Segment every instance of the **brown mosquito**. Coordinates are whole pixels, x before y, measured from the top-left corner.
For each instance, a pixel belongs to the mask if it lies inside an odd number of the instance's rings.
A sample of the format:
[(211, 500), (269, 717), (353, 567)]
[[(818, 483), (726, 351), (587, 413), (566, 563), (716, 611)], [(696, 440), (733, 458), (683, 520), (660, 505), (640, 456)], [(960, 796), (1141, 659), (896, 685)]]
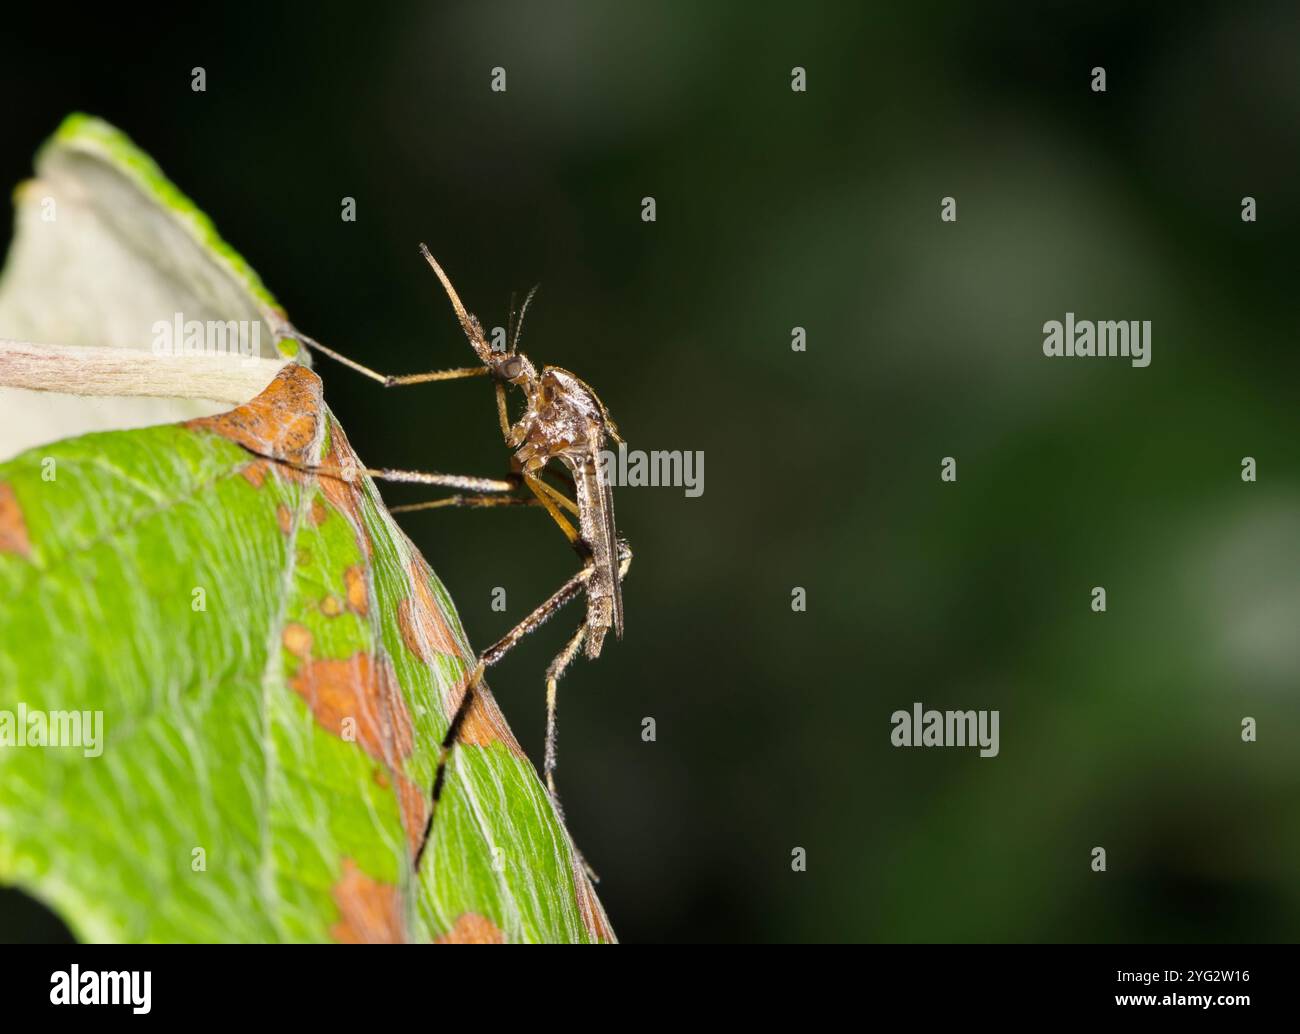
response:
[[(548, 790), (559, 809), (555, 784), (557, 683), (584, 644), (587, 658), (598, 658), (610, 627), (620, 639), (623, 631), (622, 581), (633, 558), (627, 543), (617, 537), (611, 487), (601, 475), (601, 455), (607, 439), (622, 442), (606, 408), (591, 387), (569, 371), (549, 365), (538, 369), (517, 347), (523, 319), (537, 288), (528, 293), (515, 322), (512, 304), (506, 349), (493, 349), (476, 317), (467, 311), (449, 279), (423, 243), (420, 252), (436, 274), (481, 365), (397, 376), (381, 374), (295, 331), (292, 336), (302, 344), (386, 386), (397, 387), (486, 375), (494, 377), (499, 423), (506, 445), (513, 450), (509, 480), (369, 468), (363, 472), (379, 479), (440, 486), (459, 490), (454, 496), (392, 508), (393, 514), (451, 506), (539, 505), (545, 508), (584, 561), (581, 570), (481, 655), (443, 743), (432, 795), (436, 807), (448, 757), (483, 671), (575, 597), (586, 595), (586, 619), (545, 671), (547, 720), (543, 769)], [(562, 465), (573, 488), (573, 499), (541, 478), (552, 460)], [(508, 415), (506, 385), (521, 389), (525, 406), (521, 417), (512, 423)], [(521, 485), (531, 491), (531, 497), (518, 495)]]

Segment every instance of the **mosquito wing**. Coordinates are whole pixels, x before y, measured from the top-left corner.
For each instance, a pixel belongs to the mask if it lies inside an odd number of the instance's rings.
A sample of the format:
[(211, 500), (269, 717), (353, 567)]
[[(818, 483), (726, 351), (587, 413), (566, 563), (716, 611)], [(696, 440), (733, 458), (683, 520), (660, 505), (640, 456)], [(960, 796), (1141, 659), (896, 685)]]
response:
[(591, 658), (599, 655), (605, 632), (612, 626), (620, 637), (622, 633), (622, 604), (618, 573), (618, 551), (613, 512), (611, 487), (601, 479), (597, 452), (594, 448), (576, 464), (575, 483), (583, 544), (589, 549), (593, 570), (587, 585), (588, 607), (587, 621), (588, 631), (587, 653)]

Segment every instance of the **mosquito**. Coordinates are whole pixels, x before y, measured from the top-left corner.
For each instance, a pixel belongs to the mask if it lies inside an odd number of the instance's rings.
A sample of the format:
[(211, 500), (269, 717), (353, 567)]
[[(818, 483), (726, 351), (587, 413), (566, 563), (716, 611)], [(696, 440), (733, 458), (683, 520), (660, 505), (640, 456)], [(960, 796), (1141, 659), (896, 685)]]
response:
[[(454, 496), (392, 508), (393, 514), (449, 506), (482, 507), (509, 505), (540, 505), (546, 510), (584, 561), (579, 571), (481, 655), (444, 740), (432, 795), (435, 807), (441, 790), (446, 762), (484, 670), (502, 659), (518, 642), (579, 595), (586, 595), (586, 618), (546, 670), (546, 729), (543, 770), (549, 795), (562, 816), (555, 781), (557, 684), (584, 644), (587, 658), (598, 659), (609, 629), (623, 637), (623, 609), (621, 585), (633, 558), (628, 544), (617, 536), (611, 486), (601, 475), (601, 455), (608, 440), (623, 442), (606, 408), (592, 388), (574, 374), (555, 365), (538, 368), (517, 348), (523, 319), (538, 288), (529, 291), (515, 321), (512, 304), (505, 350), (492, 348), (477, 317), (467, 311), (449, 279), (424, 243), (419, 249), (444, 288), (462, 328), (481, 365), (394, 376), (375, 371), (298, 332), (288, 335), (302, 344), (389, 388), (487, 375), (494, 379), (498, 418), (505, 443), (512, 450), (510, 479), (502, 480), (384, 469), (363, 471), (382, 480), (433, 485), (459, 490)], [(560, 464), (573, 488), (573, 499), (541, 478), (553, 460)], [(509, 421), (506, 386), (519, 388), (525, 408), (517, 421)], [(521, 484), (531, 492), (531, 498), (517, 494)]]

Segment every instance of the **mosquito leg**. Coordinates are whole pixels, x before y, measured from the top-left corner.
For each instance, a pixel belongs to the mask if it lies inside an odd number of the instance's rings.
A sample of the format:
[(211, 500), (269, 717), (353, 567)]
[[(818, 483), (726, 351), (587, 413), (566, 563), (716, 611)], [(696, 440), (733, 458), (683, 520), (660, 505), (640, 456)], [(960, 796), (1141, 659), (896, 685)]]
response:
[(552, 500), (576, 516), (580, 515), (579, 508), (575, 502), (558, 490), (539, 478), (535, 478), (536, 484), (536, 490), (543, 492)]
[[(589, 560), (583, 568), (569, 579), (551, 596), (481, 655), (476, 675), (497, 662), (522, 639), (541, 625), (582, 592), (596, 568)], [(585, 622), (547, 669), (547, 727), (543, 769), (549, 795), (558, 816), (563, 822), (563, 810), (555, 787), (557, 683), (585, 640), (589, 630)], [(630, 567), (632, 554), (626, 543), (620, 540), (617, 544), (619, 559), (619, 575), (620, 583)], [(579, 860), (594, 883), (600, 878), (579, 853)]]
[(492, 493), (511, 492), (517, 490), (518, 481), (468, 476), (386, 469), (378, 469), (364, 468), (364, 473), (379, 480), (426, 485), (456, 489), (463, 491)]
[(350, 483), (356, 481), (359, 476), (367, 476), (384, 481), (425, 485), (454, 489), (463, 492), (494, 493), (507, 493), (516, 491), (519, 486), (519, 478), (497, 479), (471, 476), (381, 468), (303, 464), (279, 457), (267, 456), (270, 460), (299, 471), (321, 477), (331, 477)]
[(445, 507), (485, 508), (499, 506), (541, 506), (537, 499), (517, 496), (495, 495), (457, 495), (430, 501), (389, 507), (389, 512), (394, 514), (414, 512)]
[[(557, 683), (580, 649), (587, 634), (587, 626), (583, 624), (549, 666), (546, 673), (547, 687), (547, 717), (544, 759), (544, 773), (547, 790), (554, 809), (561, 822), (564, 823), (564, 811), (559, 797), (554, 775), (557, 762)], [(600, 877), (575, 845), (578, 860), (592, 881), (598, 883)]]
[(460, 731), (476, 697), (477, 687), (483, 675), (484, 666), (480, 661), (467, 681), (465, 690), (450, 723), (441, 745), (431, 795), (430, 809), (420, 844), (413, 863), (417, 872), (431, 833), (434, 816), (446, 778), (446, 768), (452, 751), (459, 737)]
[[(431, 796), (431, 808), (414, 864), (417, 872), (431, 833), (434, 816), (446, 778), (446, 768), (464, 722), (469, 712), (486, 668), (496, 663), (526, 635), (539, 627), (580, 593), (594, 570), (594, 565), (587, 564), (509, 632), (484, 652), (468, 680), (464, 693), (441, 744)], [(553, 772), (556, 765), (556, 702), (558, 681), (582, 645), (588, 631), (584, 623), (547, 669), (547, 732), (543, 767), (548, 791), (558, 815), (563, 821), (563, 812), (555, 788)], [(631, 554), (624, 543), (620, 542), (620, 580), (626, 573), (631, 561)], [(586, 861), (580, 857), (583, 866), (594, 881), (599, 879)]]
[(388, 387), (410, 385), (488, 375), (491, 371), (485, 366), (455, 368), (416, 374), (400, 375), (389, 375), (378, 372), (355, 361), (309, 337), (298, 332), (294, 331), (284, 335), (314, 351), (318, 352)]
[[(589, 560), (583, 568), (573, 575), (554, 593), (496, 642), (481, 654), (480, 659), (485, 667), (490, 667), (502, 659), (520, 640), (550, 619), (555, 613), (581, 593), (595, 570), (594, 565)], [(620, 581), (625, 577), (632, 560), (632, 552), (625, 542), (620, 539), (618, 546), (620, 563), (619, 570)]]
[[(579, 541), (579, 534), (562, 512), (554, 499), (555, 495), (563, 498), (561, 493), (547, 485), (532, 474), (524, 473), (522, 478), (563, 532), (570, 543), (576, 545)], [(576, 507), (569, 500), (564, 499), (565, 504), (577, 512)]]
[(535, 609), (495, 643), (484, 651), (480, 658), (486, 668), (496, 663), (525, 636), (543, 624), (564, 606), (581, 593), (594, 570), (592, 564), (588, 564), (567, 581), (550, 597)]
[(557, 812), (562, 813), (555, 785), (554, 772), (557, 761), (556, 751), (557, 735), (556, 721), (557, 713), (557, 684), (584, 641), (587, 633), (585, 622), (551, 663), (546, 672), (547, 693), (546, 697), (547, 719), (543, 769), (547, 788), (554, 802)]
[(512, 428), (508, 417), (505, 387), (499, 379), (495, 384), (495, 392), (499, 421), (504, 440), (509, 447), (519, 443), (513, 442)]

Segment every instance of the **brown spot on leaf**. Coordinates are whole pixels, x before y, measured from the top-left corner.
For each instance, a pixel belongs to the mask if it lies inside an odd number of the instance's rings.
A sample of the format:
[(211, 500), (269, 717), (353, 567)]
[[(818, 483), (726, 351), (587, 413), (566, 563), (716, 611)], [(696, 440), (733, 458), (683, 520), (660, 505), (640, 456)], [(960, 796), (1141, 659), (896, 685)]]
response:
[(504, 944), (504, 933), (489, 919), (476, 913), (468, 912), (459, 916), (450, 930), (436, 939), (435, 944)]
[(245, 465), (240, 472), (241, 476), (255, 488), (261, 488), (265, 482), (268, 469), (268, 462), (260, 459)]
[(329, 617), (334, 617), (340, 615), (343, 611), (343, 605), (337, 596), (332, 595), (328, 595), (321, 601), (320, 606), (322, 613)]
[(413, 750), (413, 731), (406, 705), (385, 657), (377, 667), (370, 654), (358, 654), (347, 660), (312, 660), (309, 655), (311, 634), (304, 626), (292, 624), (285, 627), (285, 647), (304, 661), (290, 684), (308, 704), (317, 722), (331, 733), (342, 736), (344, 721), (353, 720), (356, 741), (369, 756), (385, 764), (372, 770), (376, 784), (387, 789), (396, 779), (398, 803), (413, 858), (423, 842), (428, 812), (427, 793), (399, 770), (401, 762)]
[(376, 880), (360, 870), (350, 858), (344, 858), (343, 863), (343, 877), (332, 887), (332, 893), (340, 914), (340, 920), (331, 926), (330, 935), (339, 943), (400, 943), (405, 942), (398, 891), (395, 886)]
[(368, 603), (367, 586), (364, 568), (358, 564), (347, 567), (344, 574), (348, 606), (355, 612), (363, 616), (368, 613)]
[(409, 573), (414, 592), (412, 597), (400, 601), (398, 609), (399, 625), (403, 639), (409, 649), (427, 663), (432, 663), (438, 654), (454, 656), (466, 661), (459, 643), (445, 619), (441, 606), (432, 591), (429, 581), (430, 575), (419, 560), (412, 560)]
[[(330, 421), (329, 451), (322, 457), (321, 466), (332, 473), (322, 473), (318, 483), (328, 502), (345, 515), (353, 526), (365, 555), (370, 556), (371, 544), (368, 536), (365, 532), (361, 509), (364, 496), (362, 465), (350, 446), (346, 437), (336, 421)], [(344, 477), (343, 472), (353, 471), (351, 480)]]
[(0, 553), (12, 553), (25, 557), (30, 556), (30, 542), (24, 516), (11, 485), (7, 483), (0, 483)]
[(281, 531), (286, 535), (290, 534), (292, 529), (292, 516), (291, 512), (286, 504), (282, 503), (277, 506), (276, 513), (276, 517), (277, 523)]
[(297, 623), (290, 623), (285, 626), (282, 635), (283, 645), (290, 653), (302, 659), (309, 657), (312, 644), (312, 633), (304, 626)]
[[(475, 657), (466, 658), (459, 642), (445, 619), (442, 608), (431, 587), (431, 573), (419, 557), (410, 563), (409, 579), (413, 587), (413, 595), (398, 604), (398, 621), (403, 640), (409, 649), (426, 663), (432, 663), (440, 656), (452, 656), (468, 663), (477, 662)], [(470, 745), (485, 746), (500, 740), (520, 759), (527, 759), (485, 683), (481, 680), (461, 728), (459, 742)], [(452, 716), (459, 708), (467, 685), (475, 670), (472, 666), (444, 701), (445, 715)]]
[(347, 659), (305, 659), (289, 684), (307, 703), (318, 723), (334, 735), (342, 735), (344, 720), (353, 719), (356, 741), (370, 756), (395, 768), (413, 749), (413, 733), (409, 714), (386, 658), (377, 662), (371, 653), (358, 653)]
[(323, 407), (321, 383), (318, 377), (304, 366), (292, 362), (287, 364), (258, 396), (244, 405), (223, 414), (191, 420), (185, 426), (214, 432), (261, 456), (283, 459), (295, 464), (309, 465), (320, 436)]
[(313, 496), (310, 512), (310, 518), (314, 526), (320, 526), (326, 519), (328, 515), (328, 510), (320, 496)]
[[(462, 723), (457, 742), (466, 745), (485, 747), (496, 741), (503, 742), (510, 751), (521, 760), (527, 761), (527, 756), (513, 735), (502, 712), (484, 681), (480, 680), (473, 699)], [(472, 668), (460, 681), (445, 704), (448, 715), (454, 715), (459, 708), (467, 685), (474, 672)]]

